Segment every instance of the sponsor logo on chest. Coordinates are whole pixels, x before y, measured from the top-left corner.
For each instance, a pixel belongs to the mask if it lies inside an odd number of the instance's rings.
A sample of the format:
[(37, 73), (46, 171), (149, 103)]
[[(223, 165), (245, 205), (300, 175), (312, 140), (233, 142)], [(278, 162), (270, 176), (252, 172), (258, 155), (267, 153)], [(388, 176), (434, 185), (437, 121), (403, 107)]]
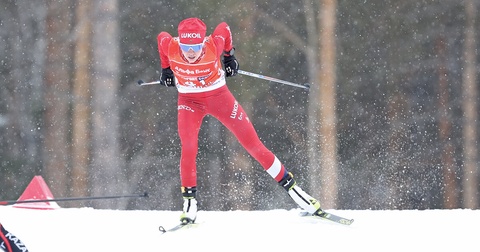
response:
[(192, 69), (185, 69), (178, 66), (175, 66), (174, 70), (179, 73), (189, 75), (203, 75), (208, 74), (211, 72), (211, 68), (207, 67), (208, 68)]

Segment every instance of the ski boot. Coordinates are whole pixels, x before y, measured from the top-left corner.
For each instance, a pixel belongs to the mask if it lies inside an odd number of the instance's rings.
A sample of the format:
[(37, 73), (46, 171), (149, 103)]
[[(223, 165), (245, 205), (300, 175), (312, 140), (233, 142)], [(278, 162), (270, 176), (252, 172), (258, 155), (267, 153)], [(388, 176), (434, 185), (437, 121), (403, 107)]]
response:
[(292, 173), (288, 172), (284, 177), (279, 183), (287, 192), (292, 199), (304, 210), (308, 212), (308, 214), (314, 215), (318, 215), (324, 212), (320, 207), (320, 203), (314, 198), (309, 195), (305, 192), (298, 186), (297, 187), (296, 182), (293, 177)]
[(196, 219), (197, 211), (196, 189), (196, 187), (182, 187), (182, 194), (184, 202), (183, 203), (183, 212), (180, 217), (181, 224), (185, 224), (194, 223)]

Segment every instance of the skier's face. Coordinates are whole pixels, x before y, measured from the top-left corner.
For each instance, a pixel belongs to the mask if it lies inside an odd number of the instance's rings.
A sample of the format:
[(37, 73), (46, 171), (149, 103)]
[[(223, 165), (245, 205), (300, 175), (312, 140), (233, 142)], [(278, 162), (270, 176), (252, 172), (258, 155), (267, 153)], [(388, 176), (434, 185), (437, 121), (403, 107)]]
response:
[(180, 44), (180, 46), (183, 56), (187, 59), (188, 63), (195, 63), (202, 53), (203, 49), (203, 42), (202, 44), (188, 45), (184, 44)]

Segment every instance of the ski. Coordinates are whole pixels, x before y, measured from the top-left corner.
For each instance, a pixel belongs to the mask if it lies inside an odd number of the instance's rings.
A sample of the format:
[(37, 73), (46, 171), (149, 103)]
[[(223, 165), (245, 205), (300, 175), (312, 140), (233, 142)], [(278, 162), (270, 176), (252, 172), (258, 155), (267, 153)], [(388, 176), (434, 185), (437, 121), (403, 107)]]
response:
[(322, 211), (323, 212), (313, 215), (325, 219), (344, 225), (350, 225), (352, 224), (354, 220), (353, 219), (349, 219), (333, 214)]
[(169, 232), (173, 232), (182, 229), (196, 226), (199, 224), (197, 223), (187, 222), (189, 223), (181, 223), (173, 227), (167, 229), (162, 226), (159, 226), (159, 231), (163, 234)]
[(322, 210), (321, 212), (317, 213), (316, 213), (312, 215), (306, 212), (301, 212), (301, 216), (310, 216), (315, 218), (319, 218), (335, 222), (340, 224), (347, 225), (351, 225), (354, 221), (354, 219), (349, 219), (330, 213), (326, 212)]

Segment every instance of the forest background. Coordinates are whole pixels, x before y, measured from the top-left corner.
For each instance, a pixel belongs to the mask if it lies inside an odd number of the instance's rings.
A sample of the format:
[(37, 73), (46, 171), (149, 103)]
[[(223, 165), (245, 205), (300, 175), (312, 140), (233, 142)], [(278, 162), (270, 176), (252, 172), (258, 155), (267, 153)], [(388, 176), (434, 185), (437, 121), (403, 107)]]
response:
[[(218, 23), (225, 21), (230, 25), (241, 69), (311, 86), (310, 91), (240, 75), (227, 80), (229, 87), (249, 115), (263, 141), (293, 173), (302, 187), (322, 202), (324, 208), (353, 209), (388, 209), (479, 208), (478, 107), (479, 42), (478, 0), (373, 0), (359, 1), (337, 0), (219, 1), (33, 0), (0, 0), (0, 199), (17, 199), (34, 175), (42, 175), (56, 197), (100, 196), (149, 191), (149, 200), (129, 200), (61, 203), (62, 207), (92, 206), (98, 208), (180, 210), (179, 170), (180, 145), (176, 129), (176, 90), (158, 85), (138, 87), (137, 79), (158, 80), (161, 68), (155, 39), (159, 32), (166, 31), (176, 36), (177, 25), (182, 19), (193, 16), (204, 19), (210, 34)], [(198, 162), (200, 207), (204, 210), (252, 210), (296, 207), (286, 194), (216, 119), (207, 116), (201, 129)]]

